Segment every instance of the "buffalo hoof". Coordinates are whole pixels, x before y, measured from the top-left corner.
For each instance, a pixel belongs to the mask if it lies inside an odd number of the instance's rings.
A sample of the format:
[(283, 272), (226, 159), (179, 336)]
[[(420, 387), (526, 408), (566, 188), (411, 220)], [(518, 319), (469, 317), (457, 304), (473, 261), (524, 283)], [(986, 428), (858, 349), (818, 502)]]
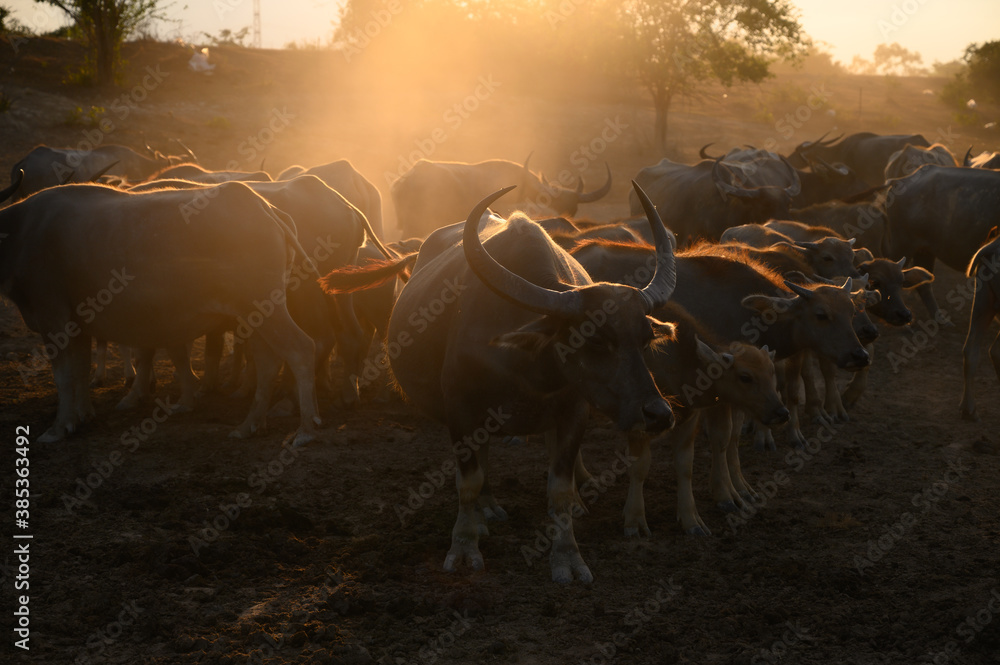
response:
[(509, 518), (504, 509), (495, 503), (491, 505), (483, 507), (483, 514), (486, 520), (505, 521)]
[(789, 430), (788, 435), (789, 439), (789, 443), (795, 450), (801, 450), (806, 446), (807, 442), (806, 438), (800, 430), (796, 429), (794, 430)]
[(644, 519), (636, 526), (626, 526), (624, 529), (624, 536), (630, 539), (635, 538), (639, 538), (640, 536), (651, 537), (651, 532)]
[(697, 536), (710, 536), (711, 532), (707, 526), (702, 525), (699, 525), (688, 528), (686, 531), (686, 535)]
[(593, 582), (593, 575), (589, 568), (584, 562), (578, 552), (568, 556), (552, 557), (551, 565), (552, 579), (555, 583), (566, 584), (570, 583), (576, 578), (584, 584), (589, 584)]
[(483, 558), (476, 543), (471, 542), (467, 543), (454, 543), (446, 557), (443, 567), (446, 572), (456, 572), (458, 564), (468, 564), (474, 571), (481, 571), (485, 567)]
[(739, 511), (737, 506), (733, 499), (727, 499), (717, 503), (717, 506), (721, 511), (729, 513), (733, 513)]
[(758, 430), (755, 435), (754, 440), (754, 449), (763, 452), (772, 452), (776, 451), (776, 445), (773, 436), (769, 430), (762, 432)]
[(136, 409), (141, 403), (143, 398), (130, 392), (116, 404), (115, 409), (121, 411)]
[(305, 431), (299, 430), (294, 436), (290, 445), (294, 448), (297, 448), (305, 445), (317, 439), (317, 435), (315, 431)]
[(36, 443), (52, 443), (64, 439), (67, 433), (66, 428), (54, 426), (50, 428), (37, 439)]
[(749, 490), (745, 489), (739, 491), (740, 496), (748, 507), (756, 503), (758, 499), (756, 493)]
[(981, 418), (975, 410), (971, 411), (967, 411), (963, 409), (961, 413), (962, 419), (967, 421), (974, 422), (980, 422)]
[(843, 404), (846, 408), (850, 408), (856, 405), (862, 394), (862, 391), (858, 389), (854, 389), (850, 384), (842, 394), (841, 399)]
[(266, 430), (265, 426), (244, 421), (243, 423), (231, 432), (228, 436), (229, 438), (242, 439), (247, 439), (258, 433), (262, 433)]

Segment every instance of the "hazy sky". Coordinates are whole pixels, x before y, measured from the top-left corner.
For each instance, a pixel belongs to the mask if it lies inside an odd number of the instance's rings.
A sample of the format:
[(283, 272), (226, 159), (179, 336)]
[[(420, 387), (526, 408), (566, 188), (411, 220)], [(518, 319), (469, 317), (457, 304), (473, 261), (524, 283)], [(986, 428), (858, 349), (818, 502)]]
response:
[[(877, 44), (896, 42), (923, 55), (925, 64), (959, 58), (969, 43), (1000, 39), (1000, 0), (806, 0), (792, 0), (801, 10), (801, 21), (807, 33), (815, 39), (827, 42), (834, 58), (848, 65), (855, 54), (870, 59)], [(331, 21), (336, 18), (341, 0), (261, 0), (263, 45), (277, 49), (294, 40), (327, 40), (332, 31)], [(170, 18), (180, 19), (180, 35), (196, 41), (204, 31), (215, 35), (224, 27), (235, 31), (252, 23), (252, 0), (175, 0), (172, 4), (168, 1)], [(6, 0), (5, 4), (12, 6), (18, 19), (36, 29), (49, 29), (63, 22), (61, 11), (46, 5), (39, 5), (31, 0)], [(169, 28), (163, 27), (160, 33), (167, 33)]]

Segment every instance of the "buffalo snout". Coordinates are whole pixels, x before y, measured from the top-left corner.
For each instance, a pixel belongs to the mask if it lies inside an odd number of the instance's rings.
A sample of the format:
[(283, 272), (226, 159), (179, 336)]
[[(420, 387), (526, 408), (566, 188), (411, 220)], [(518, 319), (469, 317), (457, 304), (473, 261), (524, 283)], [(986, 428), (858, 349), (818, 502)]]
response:
[(848, 362), (843, 365), (844, 368), (854, 370), (861, 369), (870, 365), (871, 361), (869, 354), (864, 348), (859, 347), (850, 354)]
[(783, 406), (773, 411), (769, 418), (763, 423), (768, 426), (772, 426), (788, 422), (790, 418), (790, 413), (787, 407)]
[(879, 336), (879, 330), (875, 325), (871, 324), (862, 327), (857, 333), (859, 340), (862, 344), (872, 344)]
[(642, 410), (646, 431), (653, 433), (660, 432), (669, 429), (675, 425), (675, 417), (670, 407), (664, 399), (658, 398), (645, 403)]

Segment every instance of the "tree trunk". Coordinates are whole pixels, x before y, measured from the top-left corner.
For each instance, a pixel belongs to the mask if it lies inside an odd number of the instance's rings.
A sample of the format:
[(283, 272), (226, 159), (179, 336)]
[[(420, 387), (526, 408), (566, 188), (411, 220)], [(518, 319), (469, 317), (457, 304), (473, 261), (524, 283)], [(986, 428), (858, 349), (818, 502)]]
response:
[(102, 85), (114, 83), (116, 53), (116, 46), (113, 34), (114, 32), (113, 17), (100, 13), (95, 17), (96, 49), (95, 55), (98, 83)]
[(663, 91), (658, 91), (653, 94), (654, 108), (655, 108), (654, 131), (654, 143), (661, 155), (667, 156), (667, 147), (668, 115), (672, 99), (672, 95)]

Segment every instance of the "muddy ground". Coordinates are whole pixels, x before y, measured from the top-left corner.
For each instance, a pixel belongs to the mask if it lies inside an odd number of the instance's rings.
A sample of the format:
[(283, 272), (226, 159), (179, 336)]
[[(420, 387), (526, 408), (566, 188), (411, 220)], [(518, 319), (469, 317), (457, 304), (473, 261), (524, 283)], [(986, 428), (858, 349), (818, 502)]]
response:
[[(777, 453), (742, 448), (745, 475), (766, 498), (766, 504), (739, 516), (727, 516), (712, 506), (707, 491), (708, 456), (702, 441), (696, 450), (695, 487), (699, 510), (714, 533), (709, 537), (685, 536), (675, 521), (675, 481), (669, 452), (657, 447), (645, 496), (652, 538), (624, 539), (621, 512), (628, 482), (616, 457), (624, 442), (606, 419), (594, 416), (583, 446), (587, 465), (603, 481), (587, 502), (590, 515), (575, 522), (581, 551), (596, 577), (593, 585), (551, 583), (544, 534), (546, 452), (540, 443), (493, 445), (492, 479), (509, 521), (493, 524), (481, 545), (486, 571), (441, 572), (457, 505), (444, 429), (400, 401), (340, 411), (324, 396), (325, 439), (292, 452), (282, 447), (297, 419), (272, 417), (268, 434), (244, 442), (226, 438), (247, 412), (248, 400), (210, 394), (192, 412), (163, 419), (155, 401), (129, 413), (113, 409), (123, 393), (121, 382), (93, 390), (98, 420), (64, 443), (28, 445), (31, 495), (29, 528), (14, 528), (15, 428), (28, 427), (32, 441), (52, 423), (57, 398), (49, 369), (29, 369), (42, 340), (26, 329), (10, 301), (0, 304), (0, 406), (2, 529), (3, 661), (22, 663), (606, 663), (1000, 663), (997, 488), (1000, 385), (984, 363), (976, 383), (982, 422), (960, 420), (961, 348), (970, 304), (958, 273), (939, 268), (936, 291), (957, 325), (942, 330), (882, 328), (867, 394), (846, 422), (826, 432), (810, 424), (810, 447), (794, 452), (780, 439)], [(144, 122), (122, 127), (114, 139), (131, 144), (142, 128), (158, 139), (187, 128), (186, 142), (222, 161), (241, 128), (212, 143), (211, 117), (238, 117), (243, 80), (229, 98), (208, 100), (223, 110), (199, 111), (189, 97), (142, 108)], [(23, 109), (5, 119), (3, 170), (35, 142), (71, 144), (83, 129), (65, 125), (60, 104), (97, 103), (112, 93), (63, 88), (57, 79), (34, 91), (26, 74), (4, 91), (47, 99), (58, 110), (39, 120)], [(18, 572), (10, 532), (30, 533), (30, 589), (15, 592)], [(30, 653), (15, 649), (12, 612), (20, 594), (29, 594)], [(177, 396), (170, 363), (157, 362), (158, 400)], [(39, 73), (64, 57), (50, 45), (33, 56)], [(700, 128), (690, 147), (715, 130), (693, 111), (678, 120)], [(612, 166), (649, 160), (623, 142)], [(271, 101), (257, 97), (247, 125), (264, 116)], [(185, 55), (157, 52), (156, 58), (184, 65)], [(765, 136), (772, 128), (750, 123), (744, 129)], [(607, 207), (624, 207), (622, 195)], [(594, 109), (596, 127), (605, 109)]]

